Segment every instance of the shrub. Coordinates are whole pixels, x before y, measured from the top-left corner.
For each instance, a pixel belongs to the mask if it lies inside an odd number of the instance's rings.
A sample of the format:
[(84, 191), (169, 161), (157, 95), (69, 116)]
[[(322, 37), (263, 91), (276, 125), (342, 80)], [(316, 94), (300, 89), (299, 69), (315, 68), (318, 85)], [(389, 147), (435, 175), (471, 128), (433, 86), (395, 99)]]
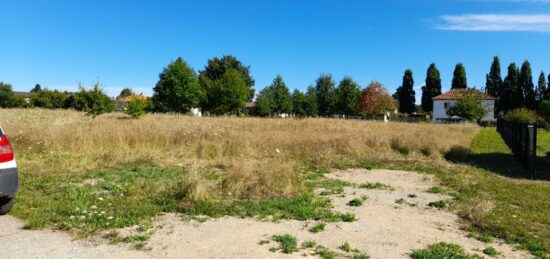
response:
[(550, 100), (544, 100), (539, 104), (539, 108), (538, 113), (547, 123), (550, 123)]
[(499, 253), (495, 248), (491, 247), (488, 247), (484, 249), (483, 252), (485, 254), (492, 257), (496, 257)]
[(353, 199), (348, 202), (348, 205), (351, 206), (359, 207), (360, 206), (364, 203), (363, 202), (361, 199), (356, 199), (358, 198), (354, 199)]
[(288, 234), (284, 234), (286, 235), (277, 235), (273, 236), (273, 240), (279, 243), (280, 245), (280, 249), (281, 249), (283, 253), (289, 254), (298, 251), (297, 247), (298, 247), (296, 238)]
[(143, 117), (145, 115), (147, 107), (149, 106), (148, 100), (135, 97), (133, 97), (128, 104), (128, 108), (124, 112), (133, 118), (136, 119)]
[(520, 108), (508, 112), (504, 117), (504, 119), (511, 122), (530, 123), (535, 123), (537, 120), (537, 116), (534, 112), (529, 110), (525, 108)]
[(31, 103), (36, 107), (44, 108), (49, 109), (59, 109), (64, 108), (66, 103), (67, 95), (57, 90), (53, 90), (44, 89), (33, 93), (31, 99)]
[(448, 258), (462, 258), (466, 259), (469, 258), (473, 258), (473, 257), (465, 253), (463, 249), (459, 245), (455, 244), (451, 244), (443, 242), (430, 245), (425, 249), (414, 250), (410, 257), (417, 259), (425, 259)]
[(101, 114), (110, 112), (114, 111), (115, 107), (114, 103), (111, 98), (106, 95), (100, 87), (99, 82), (97, 82), (92, 89), (88, 90), (81, 86), (79, 92), (74, 95), (74, 108), (77, 110), (86, 112), (86, 114), (94, 118)]
[(313, 233), (317, 233), (323, 231), (325, 228), (326, 224), (321, 222), (314, 225), (314, 226), (309, 229), (309, 231)]
[(447, 115), (452, 116), (458, 116), (470, 121), (476, 121), (482, 119), (486, 114), (485, 110), (481, 104), (481, 93), (476, 90), (468, 90), (466, 94), (459, 98), (454, 105), (450, 106), (447, 110)]

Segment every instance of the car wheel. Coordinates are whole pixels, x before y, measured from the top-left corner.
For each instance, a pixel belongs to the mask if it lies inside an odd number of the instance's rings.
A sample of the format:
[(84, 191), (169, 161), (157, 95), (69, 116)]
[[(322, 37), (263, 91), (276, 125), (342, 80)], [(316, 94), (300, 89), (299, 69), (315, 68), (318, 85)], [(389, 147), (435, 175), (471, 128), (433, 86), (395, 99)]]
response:
[(0, 215), (4, 215), (8, 213), (13, 207), (15, 203), (15, 198), (0, 198)]

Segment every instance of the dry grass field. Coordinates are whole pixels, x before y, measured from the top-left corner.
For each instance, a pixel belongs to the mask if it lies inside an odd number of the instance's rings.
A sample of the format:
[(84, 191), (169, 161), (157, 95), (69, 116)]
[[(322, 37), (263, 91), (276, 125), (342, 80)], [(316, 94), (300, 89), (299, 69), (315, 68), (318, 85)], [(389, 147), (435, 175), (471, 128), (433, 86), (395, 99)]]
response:
[[(339, 192), (350, 183), (328, 179), (325, 175), (335, 169), (358, 168), (375, 168), (398, 169), (434, 174), (443, 187), (443, 191), (455, 198), (450, 209), (464, 218), (465, 228), (477, 235), (492, 235), (517, 244), (542, 257), (548, 253), (550, 245), (549, 199), (550, 187), (549, 182), (509, 178), (485, 164), (470, 162), (469, 158), (486, 159), (483, 155), (495, 153), (490, 148), (493, 142), (485, 139), (494, 137), (500, 146), (497, 133), (470, 124), (452, 125), (417, 124), (327, 119), (272, 119), (223, 117), (211, 118), (150, 114), (139, 120), (130, 119), (124, 114), (106, 114), (93, 119), (75, 111), (28, 109), (1, 109), (0, 122), (12, 141), (22, 176), (22, 184), (14, 214), (26, 220), (28, 228), (55, 227), (86, 235), (106, 230), (139, 224), (145, 228), (150, 224), (151, 218), (163, 212), (179, 212), (191, 217), (199, 215), (217, 216), (228, 215), (243, 217), (253, 216), (303, 220), (354, 221), (353, 215), (342, 215), (332, 212), (330, 201), (314, 193), (315, 188), (322, 187), (332, 194)], [(505, 159), (499, 166), (516, 169), (513, 159)], [(453, 163), (446, 159), (462, 162)]]

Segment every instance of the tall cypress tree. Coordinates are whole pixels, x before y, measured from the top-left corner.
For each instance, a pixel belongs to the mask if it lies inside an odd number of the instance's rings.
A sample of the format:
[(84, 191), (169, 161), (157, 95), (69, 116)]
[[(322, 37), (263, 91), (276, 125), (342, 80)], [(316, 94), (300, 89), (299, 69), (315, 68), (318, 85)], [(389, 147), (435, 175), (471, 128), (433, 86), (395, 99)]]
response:
[(498, 56), (495, 56), (492, 64), (490, 70), (489, 74), (486, 75), (486, 85), (485, 90), (486, 94), (493, 96), (498, 98), (498, 90), (502, 87), (502, 83), (501, 70), (500, 61)]
[(544, 71), (541, 71), (538, 82), (537, 87), (536, 93), (536, 97), (537, 107), (542, 100), (546, 99), (547, 85), (546, 79)]
[(550, 100), (550, 75), (549, 73), (548, 77), (546, 89), (545, 94), (543, 99), (546, 100)]
[(403, 79), (402, 85), (398, 91), (399, 110), (399, 112), (404, 113), (411, 113), (415, 112), (415, 92), (413, 88), (414, 84), (413, 74), (411, 70), (407, 69), (404, 74)]
[(435, 63), (431, 63), (427, 71), (426, 80), (426, 85), (422, 89), (422, 94), (421, 105), (424, 112), (433, 112), (433, 102), (432, 98), (436, 96), (441, 94), (441, 83), (440, 72), (436, 67)]
[(515, 64), (516, 63), (511, 63), (508, 67), (508, 73), (503, 83), (502, 91), (500, 97), (497, 101), (499, 102), (498, 106), (501, 108), (500, 112), (505, 112), (522, 106), (522, 100), (521, 102), (522, 97), (519, 93), (519, 71)]
[(465, 68), (462, 63), (458, 63), (455, 68), (455, 69), (453, 73), (452, 85), (451, 89), (463, 89), (467, 88), (467, 80)]
[(523, 106), (524, 106), (530, 109), (536, 109), (536, 96), (533, 81), (532, 75), (532, 71), (530, 63), (526, 60), (522, 65), (519, 80), (519, 91), (518, 95), (521, 95), (522, 99)]

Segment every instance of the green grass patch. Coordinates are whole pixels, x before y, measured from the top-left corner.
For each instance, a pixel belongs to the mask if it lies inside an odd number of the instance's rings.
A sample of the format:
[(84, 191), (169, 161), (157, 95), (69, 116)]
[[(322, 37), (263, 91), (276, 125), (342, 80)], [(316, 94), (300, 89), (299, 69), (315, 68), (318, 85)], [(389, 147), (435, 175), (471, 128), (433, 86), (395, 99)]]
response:
[(484, 249), (483, 252), (485, 254), (492, 257), (495, 257), (500, 254), (495, 248), (491, 247), (488, 247)]
[(309, 231), (310, 232), (314, 233), (318, 233), (324, 230), (326, 225), (326, 224), (322, 222), (318, 222), (320, 223), (317, 223), (312, 227), (308, 229)]
[(352, 206), (357, 207), (362, 206), (363, 202), (363, 200), (361, 199), (356, 198), (351, 200), (348, 203), (349, 206)]
[(290, 254), (298, 251), (298, 247), (296, 238), (288, 234), (283, 234), (285, 235), (275, 235), (271, 238), (280, 244), (280, 249), (283, 253)]
[(368, 182), (359, 185), (359, 188), (370, 189), (390, 190), (393, 191), (394, 189), (394, 188), (388, 185), (378, 182), (370, 183), (372, 182)]
[(428, 204), (429, 207), (433, 207), (435, 208), (442, 209), (446, 207), (446, 202), (441, 200), (440, 201), (430, 202)]
[(436, 194), (442, 193), (444, 191), (439, 187), (435, 186), (433, 187), (432, 187), (427, 190), (426, 191), (426, 192)]
[(443, 258), (454, 259), (463, 259), (480, 258), (480, 257), (467, 254), (459, 245), (441, 242), (439, 243), (433, 244), (424, 249), (414, 250), (411, 255), (412, 258), (417, 259), (439, 259)]

